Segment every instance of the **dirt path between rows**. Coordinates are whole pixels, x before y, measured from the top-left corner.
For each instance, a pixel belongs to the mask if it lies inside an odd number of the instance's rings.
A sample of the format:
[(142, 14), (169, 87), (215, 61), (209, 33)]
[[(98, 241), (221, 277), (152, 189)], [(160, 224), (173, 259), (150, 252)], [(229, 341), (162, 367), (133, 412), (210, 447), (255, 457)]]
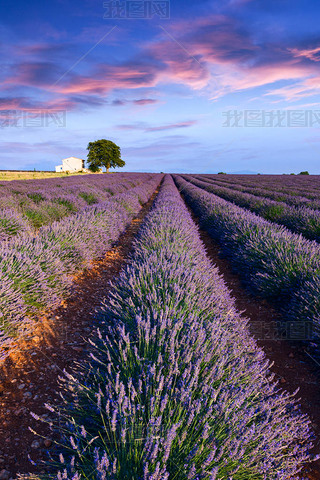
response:
[[(40, 424), (29, 413), (33, 412), (42, 418), (49, 419), (48, 412), (43, 403), (55, 404), (59, 399), (59, 377), (64, 369), (69, 370), (73, 362), (83, 360), (88, 354), (89, 347), (86, 341), (92, 331), (94, 309), (100, 306), (102, 300), (108, 293), (109, 283), (119, 272), (128, 259), (135, 237), (144, 218), (149, 211), (159, 190), (160, 185), (113, 247), (103, 258), (93, 262), (93, 268), (76, 277), (74, 281), (74, 290), (71, 297), (55, 311), (52, 317), (41, 322), (36, 335), (17, 352), (9, 358), (4, 367), (0, 369), (0, 480), (16, 479), (16, 474), (37, 473), (46, 473), (46, 468), (42, 461), (47, 458), (47, 452), (51, 450), (53, 444), (50, 432), (44, 423)], [(47, 438), (42, 439), (32, 433), (29, 427)], [(30, 462), (30, 457), (35, 464)]]
[[(320, 366), (305, 352), (306, 348), (301, 341), (285, 340), (279, 340), (275, 327), (275, 322), (281, 321), (281, 315), (265, 300), (255, 297), (246, 291), (242, 284), (238, 275), (234, 273), (228, 260), (223, 257), (219, 244), (213, 240), (207, 232), (199, 226), (199, 221), (190, 208), (189, 210), (194, 220), (200, 229), (200, 235), (209, 257), (218, 268), (235, 301), (236, 308), (249, 320), (249, 329), (259, 346), (265, 351), (266, 355), (274, 364), (271, 368), (283, 388), (292, 393), (299, 387), (297, 396), (300, 400), (301, 410), (309, 415), (316, 437), (314, 441), (314, 449), (312, 453), (320, 454)], [(320, 460), (309, 465), (303, 470), (302, 475), (310, 480), (320, 480)]]

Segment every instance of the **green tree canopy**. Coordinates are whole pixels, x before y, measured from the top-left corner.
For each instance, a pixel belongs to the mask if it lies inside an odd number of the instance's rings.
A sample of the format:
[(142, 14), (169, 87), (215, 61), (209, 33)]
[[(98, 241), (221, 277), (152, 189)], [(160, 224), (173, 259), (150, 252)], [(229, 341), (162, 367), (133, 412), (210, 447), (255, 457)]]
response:
[(110, 168), (122, 167), (126, 164), (121, 158), (120, 147), (113, 142), (105, 139), (101, 139), (93, 142), (89, 142), (87, 149), (89, 151), (87, 156), (88, 168), (93, 172), (97, 172), (100, 168), (105, 167), (108, 173)]

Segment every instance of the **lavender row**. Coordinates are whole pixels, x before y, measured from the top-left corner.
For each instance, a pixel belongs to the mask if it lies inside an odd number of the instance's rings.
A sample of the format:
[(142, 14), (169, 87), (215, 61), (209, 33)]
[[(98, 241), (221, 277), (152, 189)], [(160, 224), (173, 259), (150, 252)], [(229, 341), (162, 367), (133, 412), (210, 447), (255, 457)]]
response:
[[(133, 188), (129, 192), (116, 195), (107, 201), (84, 209), (81, 212), (54, 223), (50, 226), (41, 227), (37, 235), (33, 236), (25, 233), (9, 242), (1, 242), (0, 247), (0, 347), (11, 346), (15, 338), (33, 329), (33, 319), (39, 312), (56, 307), (70, 292), (72, 284), (72, 274), (85, 266), (89, 266), (91, 260), (105, 253), (124, 230), (132, 218), (141, 209), (141, 205), (147, 201), (161, 179), (161, 175), (153, 175), (152, 179), (140, 186)], [(5, 356), (6, 352), (2, 347), (0, 357)]]
[(87, 206), (104, 202), (116, 194), (122, 193), (151, 179), (152, 175), (146, 174), (119, 173), (110, 175), (93, 175), (75, 176), (67, 178), (55, 178), (40, 180), (31, 180), (4, 182), (0, 184), (0, 240), (7, 240), (23, 232), (31, 234), (43, 225), (47, 225), (80, 211)]
[(99, 314), (99, 328), (90, 361), (75, 374), (65, 377), (65, 402), (59, 409), (59, 426), (63, 425), (63, 436), (58, 448), (60, 463), (53, 466), (57, 479), (120, 480), (210, 480), (225, 479), (288, 480), (297, 475), (304, 464), (310, 461), (310, 423), (307, 417), (301, 414), (292, 396), (279, 389), (268, 369), (269, 365), (263, 353), (249, 335), (246, 320), (240, 317), (222, 279), (207, 257), (197, 229), (171, 178), (167, 176), (156, 201), (139, 234), (130, 264), (124, 269)]
[(195, 186), (178, 176), (174, 176), (177, 185), (182, 190), (187, 201), (199, 217), (202, 224), (209, 232), (211, 236), (219, 241), (223, 250), (250, 289), (264, 297), (269, 298), (277, 304), (287, 318), (294, 321), (304, 321), (313, 325), (314, 335), (319, 337), (320, 327), (320, 249), (319, 245), (289, 231), (284, 227), (274, 224), (215, 195)]
[(319, 212), (305, 207), (293, 207), (281, 202), (277, 202), (264, 197), (260, 197), (247, 193), (243, 193), (230, 188), (219, 186), (206, 181), (199, 179), (192, 175), (181, 176), (195, 185), (219, 196), (240, 206), (248, 209), (252, 211), (266, 219), (279, 224), (284, 225), (294, 232), (303, 235), (310, 240), (315, 240), (320, 243), (320, 216)]
[[(318, 195), (310, 194), (310, 187), (304, 187), (303, 193), (298, 191), (293, 187), (289, 194), (276, 189), (276, 187), (270, 188), (264, 186), (264, 182), (262, 181), (256, 186), (249, 181), (243, 184), (243, 181), (231, 178), (229, 181), (222, 181), (216, 176), (206, 175), (203, 174), (199, 175), (192, 175), (200, 180), (209, 182), (217, 185), (253, 195), (270, 199), (279, 202), (283, 202), (289, 205), (299, 207), (306, 207), (315, 210), (320, 210), (320, 191)], [(305, 195), (312, 196), (308, 199)], [(282, 187), (286, 182), (282, 182)], [(288, 188), (285, 190), (288, 192)]]
[(207, 175), (205, 176), (225, 183), (236, 183), (247, 187), (256, 188), (262, 188), (270, 192), (274, 192), (278, 194), (286, 194), (292, 196), (305, 196), (306, 198), (319, 200), (320, 196), (320, 179), (319, 175), (306, 176), (302, 175), (293, 176), (289, 175)]

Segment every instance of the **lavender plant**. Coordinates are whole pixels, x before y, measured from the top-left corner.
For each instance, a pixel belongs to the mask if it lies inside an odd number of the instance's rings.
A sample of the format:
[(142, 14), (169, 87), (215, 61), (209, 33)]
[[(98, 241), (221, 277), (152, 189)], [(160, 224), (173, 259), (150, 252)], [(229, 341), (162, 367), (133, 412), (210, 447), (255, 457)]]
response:
[(113, 288), (110, 298), (106, 299), (97, 318), (99, 326), (90, 359), (72, 375), (68, 374), (62, 379), (65, 386), (64, 403), (59, 409), (59, 426), (63, 425), (63, 433), (58, 450), (60, 465), (54, 463), (51, 478), (63, 479), (182, 480), (268, 480), (288, 480), (299, 474), (303, 465), (310, 460), (310, 423), (306, 416), (300, 414), (296, 403), (288, 393), (280, 390), (269, 371), (268, 361), (249, 334), (246, 320), (237, 313), (233, 302), (216, 268), (208, 260), (197, 230), (170, 177), (166, 177), (158, 197), (137, 238), (130, 264), (123, 270)]
[[(252, 185), (249, 183), (245, 185), (236, 181), (227, 182), (221, 182), (215, 178), (209, 177), (205, 175), (197, 175), (196, 178), (212, 182), (213, 184), (229, 188), (237, 191), (251, 194), (255, 196), (266, 198), (279, 202), (283, 202), (290, 206), (301, 207), (305, 207), (316, 210), (320, 210), (320, 195), (315, 193), (309, 198), (303, 195), (308, 195), (308, 190), (311, 186), (305, 188), (304, 191), (296, 190), (296, 187), (286, 188), (284, 192), (282, 188), (275, 186), (272, 190), (269, 185), (265, 187), (263, 181), (258, 185)], [(284, 186), (285, 184), (282, 177), (281, 185)], [(275, 183), (279, 182), (279, 178), (275, 178)], [(280, 188), (280, 191), (276, 189)], [(290, 193), (287, 193), (289, 189)]]
[(34, 231), (45, 225), (49, 225), (81, 210), (87, 206), (105, 202), (113, 195), (126, 192), (152, 179), (152, 174), (119, 173), (120, 174), (74, 177), (53, 179), (31, 180), (4, 182), (0, 186), (0, 241), (9, 239), (25, 231)]
[[(234, 267), (241, 275), (244, 281), (253, 291), (276, 302), (288, 319), (313, 322), (314, 334), (318, 336), (320, 327), (319, 318), (319, 304), (316, 298), (312, 298), (312, 291), (317, 292), (319, 288), (320, 256), (320, 250), (317, 243), (309, 241), (298, 235), (292, 233), (282, 227), (267, 221), (258, 216), (232, 204), (185, 181), (180, 176), (175, 176), (176, 183), (183, 191), (185, 198), (198, 215), (202, 224), (209, 231), (210, 235), (220, 241), (222, 249), (230, 259)], [(304, 291), (308, 292), (308, 303), (304, 300), (305, 296)], [(310, 284), (314, 284), (314, 288), (310, 288)]]
[(232, 188), (223, 187), (194, 178), (194, 176), (181, 176), (195, 185), (234, 203), (240, 207), (244, 207), (268, 220), (284, 225), (297, 234), (302, 233), (307, 239), (320, 241), (320, 216), (318, 210), (313, 210), (304, 206), (290, 206), (283, 202), (275, 201), (262, 196), (253, 195), (249, 193), (236, 191)]
[[(124, 230), (132, 218), (141, 208), (141, 203), (147, 201), (161, 179), (161, 175), (153, 175), (150, 180), (134, 188), (127, 192), (114, 195), (109, 200), (96, 205), (88, 206), (81, 211), (49, 226), (41, 227), (36, 236), (27, 233), (23, 233), (7, 242), (0, 242), (0, 275), (3, 281), (3, 285), (8, 287), (8, 293), (0, 296), (0, 347), (10, 341), (13, 345), (14, 338), (25, 333), (26, 328), (31, 329), (33, 323), (40, 311), (47, 311), (55, 307), (69, 294), (72, 281), (71, 275), (81, 268), (90, 267), (91, 260), (105, 253)], [(0, 358), (4, 358), (9, 351), (1, 349)]]
[(9, 240), (13, 236), (15, 236), (24, 232), (30, 232), (31, 234), (31, 229), (29, 224), (27, 220), (23, 216), (23, 215), (18, 213), (14, 210), (8, 209), (0, 209), (0, 242), (5, 240)]
[[(309, 177), (281, 175), (261, 175), (257, 176), (249, 175), (224, 175), (226, 176), (203, 174), (197, 177), (205, 178), (225, 186), (227, 186), (260, 196), (265, 196), (277, 201), (283, 201), (293, 205), (302, 205), (297, 202), (308, 203), (309, 208), (319, 208), (320, 193), (319, 182), (319, 176), (309, 176)], [(312, 206), (313, 202), (317, 207)]]

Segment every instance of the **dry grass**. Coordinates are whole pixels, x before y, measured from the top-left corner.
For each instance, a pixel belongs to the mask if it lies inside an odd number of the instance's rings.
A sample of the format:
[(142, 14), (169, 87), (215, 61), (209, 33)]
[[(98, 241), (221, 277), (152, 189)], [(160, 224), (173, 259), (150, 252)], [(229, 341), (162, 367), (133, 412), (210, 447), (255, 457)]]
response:
[[(64, 173), (49, 172), (23, 171), (12, 171), (0, 171), (0, 181), (20, 180), (33, 179), (53, 178), (64, 177), (72, 175), (81, 175), (85, 173), (80, 172), (72, 173), (68, 174)], [(86, 174), (89, 172), (85, 172)]]

